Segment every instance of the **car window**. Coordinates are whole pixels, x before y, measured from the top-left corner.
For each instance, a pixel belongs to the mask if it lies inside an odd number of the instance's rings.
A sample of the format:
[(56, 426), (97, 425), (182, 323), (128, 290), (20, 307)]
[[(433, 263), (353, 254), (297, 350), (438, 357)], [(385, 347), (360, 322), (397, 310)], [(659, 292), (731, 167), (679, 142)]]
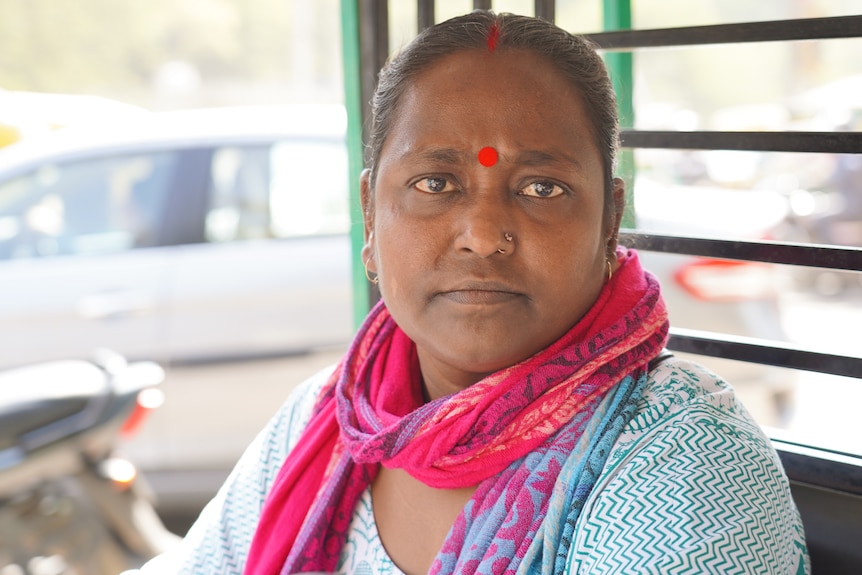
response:
[(0, 184), (0, 260), (25, 258), (113, 253), (135, 248), (158, 245), (158, 224), (176, 165), (175, 155), (166, 152), (123, 156), (56, 164), (46, 164), (24, 175)]
[(283, 141), (270, 146), (248, 147), (226, 147), (215, 150), (211, 170), (209, 210), (206, 219), (206, 237), (208, 241), (217, 242), (266, 238), (286, 238), (319, 234), (347, 233), (349, 226), (347, 175), (347, 152), (343, 143), (320, 141)]

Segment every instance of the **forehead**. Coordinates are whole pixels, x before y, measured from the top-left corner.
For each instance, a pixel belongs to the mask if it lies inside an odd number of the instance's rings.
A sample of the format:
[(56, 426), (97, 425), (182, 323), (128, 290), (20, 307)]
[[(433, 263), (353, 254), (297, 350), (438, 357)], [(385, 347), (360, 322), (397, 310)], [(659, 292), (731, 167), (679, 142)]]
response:
[(497, 50), (479, 49), (455, 53), (441, 58), (417, 74), (405, 89), (397, 108), (389, 139), (398, 140), (398, 147), (441, 138), (474, 146), (484, 141), (488, 145), (500, 145), (504, 139), (511, 145), (535, 146), (543, 141), (550, 146), (595, 147), (591, 125), (585, 111), (579, 90), (546, 57), (530, 51), (509, 49)]

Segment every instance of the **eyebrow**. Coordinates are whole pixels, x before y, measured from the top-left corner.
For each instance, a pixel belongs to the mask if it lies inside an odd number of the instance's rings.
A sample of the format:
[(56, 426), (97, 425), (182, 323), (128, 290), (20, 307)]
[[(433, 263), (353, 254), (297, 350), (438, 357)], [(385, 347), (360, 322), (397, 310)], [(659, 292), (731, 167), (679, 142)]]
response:
[(527, 150), (520, 153), (516, 157), (516, 163), (521, 165), (534, 166), (543, 166), (553, 164), (560, 164), (569, 165), (576, 168), (581, 168), (581, 163), (574, 157), (565, 153), (551, 153), (539, 150)]
[(409, 151), (401, 156), (402, 159), (416, 160), (421, 161), (428, 161), (437, 163), (454, 164), (464, 163), (470, 160), (467, 154), (458, 150), (451, 148), (432, 148), (415, 151)]

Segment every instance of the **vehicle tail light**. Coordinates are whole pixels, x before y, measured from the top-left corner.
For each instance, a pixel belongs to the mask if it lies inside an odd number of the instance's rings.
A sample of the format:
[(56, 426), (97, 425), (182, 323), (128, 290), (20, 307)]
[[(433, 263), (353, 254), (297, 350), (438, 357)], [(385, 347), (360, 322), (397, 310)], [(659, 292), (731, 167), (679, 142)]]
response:
[(708, 301), (734, 301), (770, 298), (776, 294), (772, 269), (769, 265), (757, 262), (748, 262), (702, 258), (678, 268), (674, 274), (675, 281), (692, 296), (698, 299)]
[(161, 390), (156, 388), (148, 388), (139, 392), (137, 396), (134, 408), (124, 423), (120, 431), (121, 434), (127, 437), (135, 435), (146, 418), (149, 413), (163, 404), (165, 396)]
[(100, 462), (98, 469), (101, 476), (113, 482), (115, 486), (121, 490), (127, 489), (135, 480), (137, 476), (137, 469), (131, 462), (123, 458), (117, 457), (111, 457)]

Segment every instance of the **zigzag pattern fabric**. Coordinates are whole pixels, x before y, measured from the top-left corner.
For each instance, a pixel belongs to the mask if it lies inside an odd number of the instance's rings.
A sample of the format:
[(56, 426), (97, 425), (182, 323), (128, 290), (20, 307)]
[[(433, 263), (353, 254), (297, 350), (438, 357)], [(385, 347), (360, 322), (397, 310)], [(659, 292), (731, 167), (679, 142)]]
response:
[[(767, 438), (739, 403), (730, 386), (700, 366), (674, 358), (652, 371), (634, 414), (613, 446), (573, 529), (564, 569), (572, 575), (720, 573), (739, 574), (809, 575), (810, 569), (802, 525), (779, 461)], [(241, 575), (259, 514), (275, 475), (309, 419), (314, 400), (332, 371), (328, 370), (303, 383), (246, 452), (224, 487), (206, 509), (179, 547), (147, 564), (139, 575)], [(369, 494), (367, 489), (356, 509), (336, 572), (353, 575), (401, 575), (386, 555), (373, 524)], [(570, 484), (564, 469), (555, 485), (548, 513), (562, 528)], [(532, 563), (525, 559), (521, 573)]]
[(754, 422), (726, 384), (692, 363), (679, 362), (649, 389), (611, 457), (586, 513), (590, 518), (580, 524), (574, 542), (570, 572), (591, 575), (625, 573), (686, 574), (690, 573), (791, 574), (802, 575), (810, 572), (802, 525), (778, 457), (758, 425)]

